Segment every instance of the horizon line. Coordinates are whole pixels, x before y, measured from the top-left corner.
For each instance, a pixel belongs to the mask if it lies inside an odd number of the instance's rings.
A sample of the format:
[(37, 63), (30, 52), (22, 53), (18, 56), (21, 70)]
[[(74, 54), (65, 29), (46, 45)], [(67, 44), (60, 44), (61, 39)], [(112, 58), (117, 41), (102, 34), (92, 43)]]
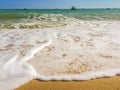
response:
[[(72, 9), (70, 8), (0, 8), (1, 9)], [(76, 8), (79, 9), (120, 9), (120, 6), (119, 8), (117, 7), (109, 7), (103, 8), (105, 7), (101, 8), (103, 7), (99, 8)]]

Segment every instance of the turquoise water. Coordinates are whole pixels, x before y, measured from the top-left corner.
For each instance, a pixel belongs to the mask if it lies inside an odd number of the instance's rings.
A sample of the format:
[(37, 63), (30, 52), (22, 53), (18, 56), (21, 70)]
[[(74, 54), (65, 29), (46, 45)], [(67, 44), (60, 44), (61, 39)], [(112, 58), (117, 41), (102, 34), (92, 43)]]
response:
[(99, 78), (104, 77), (111, 77), (116, 75), (120, 75), (120, 9), (91, 9), (69, 10), (61, 10), (57, 9), (51, 10), (41, 10), (0, 10), (0, 90), (13, 90), (17, 87), (33, 79), (46, 80), (44, 81), (51, 80), (69, 80), (67, 81), (76, 80), (87, 80)]
[[(69, 22), (74, 20), (72, 19), (79, 20), (85, 20), (89, 21), (98, 20), (102, 21), (107, 20), (120, 20), (120, 9), (80, 9), (76, 10), (64, 9), (1, 9), (0, 12), (0, 29), (4, 29), (5, 28), (9, 29), (13, 29), (17, 27), (18, 28), (33, 28), (50, 27), (55, 27), (67, 25), (65, 22)], [(29, 23), (31, 25), (28, 25)], [(26, 23), (27, 25), (25, 25)]]
[(46, 14), (61, 14), (65, 16), (72, 17), (77, 18), (75, 19), (88, 20), (101, 20), (105, 19), (110, 20), (110, 19), (115, 20), (120, 20), (120, 9), (80, 9), (76, 10), (62, 9), (29, 9), (25, 10), (21, 9), (15, 9), (17, 10), (13, 9), (12, 10), (10, 9), (5, 9), (7, 10), (3, 9), (5, 10), (0, 10), (0, 20), (5, 19), (17, 19), (26, 18), (30, 15), (32, 19), (32, 16), (34, 16), (34, 14), (39, 14), (37, 15)]

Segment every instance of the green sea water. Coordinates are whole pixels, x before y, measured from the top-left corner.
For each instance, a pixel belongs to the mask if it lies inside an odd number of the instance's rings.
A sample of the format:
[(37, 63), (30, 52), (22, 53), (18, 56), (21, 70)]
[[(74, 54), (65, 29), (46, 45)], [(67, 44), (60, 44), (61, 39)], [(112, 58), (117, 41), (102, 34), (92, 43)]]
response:
[[(0, 29), (2, 29), (6, 28), (11, 29), (11, 28), (13, 29), (17, 27), (18, 26), (20, 27), (18, 28), (38, 28), (42, 26), (43, 27), (55, 26), (56, 27), (60, 25), (60, 26), (64, 26), (67, 19), (67, 21), (71, 21), (74, 19), (79, 20), (85, 20), (89, 21), (98, 20), (102, 21), (105, 20), (118, 20), (119, 22), (120, 18), (120, 9), (111, 9), (107, 8), (109, 9), (79, 9), (75, 10), (65, 9), (1, 9), (0, 12)], [(32, 25), (27, 25), (29, 24), (33, 23), (31, 24), (35, 23), (37, 24), (34, 24), (33, 27), (32, 26)], [(25, 24), (27, 24), (26, 27)]]
[(120, 75), (120, 9), (81, 9), (77, 10), (61, 9), (51, 9), (53, 10), (47, 9), (11, 9), (7, 10), (0, 10), (0, 90), (13, 90), (19, 86), (22, 85), (30, 80), (36, 79), (41, 80), (49, 81), (50, 80), (64, 80), (72, 81), (70, 80), (80, 81), (94, 79), (104, 77), (111, 77), (116, 75)]
[(14, 19), (27, 18), (30, 14), (32, 18), (32, 15), (36, 14), (35, 13), (39, 15), (42, 14), (60, 14), (70, 17), (72, 17), (83, 20), (92, 20), (97, 19), (95, 20), (106, 19), (113, 19), (120, 20), (120, 9), (80, 9), (76, 10), (64, 9), (24, 9), (26, 10), (22, 9), (1, 9), (0, 12), (0, 20), (3, 19)]

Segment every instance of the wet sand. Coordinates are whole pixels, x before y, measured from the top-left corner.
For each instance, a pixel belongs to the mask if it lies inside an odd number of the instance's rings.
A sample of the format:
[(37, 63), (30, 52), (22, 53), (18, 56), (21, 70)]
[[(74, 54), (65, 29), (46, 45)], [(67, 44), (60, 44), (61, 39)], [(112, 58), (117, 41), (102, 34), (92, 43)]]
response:
[(108, 78), (103, 78), (91, 80), (85, 81), (67, 81), (69, 82), (65, 81), (51, 81), (45, 82), (37, 80), (33, 80), (22, 86), (15, 90), (120, 90), (120, 76), (114, 76), (116, 77)]

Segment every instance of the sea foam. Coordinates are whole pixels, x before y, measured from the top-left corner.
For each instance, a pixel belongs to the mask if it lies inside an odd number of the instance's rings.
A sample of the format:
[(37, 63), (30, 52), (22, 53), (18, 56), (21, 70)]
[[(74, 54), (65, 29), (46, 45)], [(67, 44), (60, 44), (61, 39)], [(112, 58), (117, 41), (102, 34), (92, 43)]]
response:
[(120, 22), (116, 21), (81, 21), (70, 24), (69, 25), (69, 26), (58, 28), (44, 29), (38, 30), (34, 29), (34, 30), (1, 30), (0, 33), (0, 40), (1, 38), (0, 45), (0, 68), (1, 66), (0, 73), (0, 89), (3, 90), (9, 90), (14, 89), (19, 86), (33, 79), (38, 79), (47, 81), (48, 80), (88, 80), (97, 78), (102, 77), (109, 77), (120, 74), (120, 33), (119, 26)]

